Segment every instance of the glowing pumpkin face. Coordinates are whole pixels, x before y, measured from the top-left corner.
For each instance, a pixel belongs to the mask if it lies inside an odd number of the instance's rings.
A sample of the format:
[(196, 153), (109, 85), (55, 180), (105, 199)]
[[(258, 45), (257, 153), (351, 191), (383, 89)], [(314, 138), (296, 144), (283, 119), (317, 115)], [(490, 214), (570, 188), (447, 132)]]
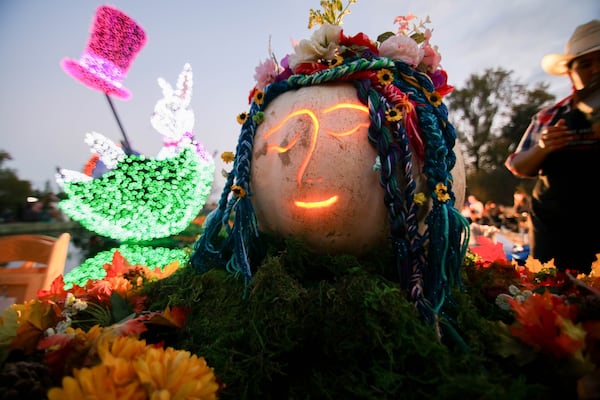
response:
[(252, 201), (261, 231), (276, 233), (285, 236), (303, 237), (312, 249), (319, 252), (361, 254), (377, 246), (385, 245), (388, 232), (387, 209), (384, 203), (384, 192), (379, 183), (379, 171), (374, 169), (377, 152), (368, 142), (367, 133), (370, 123), (368, 109), (358, 100), (355, 88), (350, 83), (307, 87), (284, 93), (272, 101), (265, 111), (264, 120), (258, 129), (254, 141), (251, 180)]
[(302, 236), (316, 251), (324, 251), (357, 253), (372, 247), (374, 241), (385, 240), (385, 223), (387, 211), (383, 202), (383, 191), (378, 182), (379, 172), (372, 170), (376, 159), (376, 150), (368, 143), (367, 132), (369, 124), (368, 109), (357, 100), (355, 88), (350, 85), (336, 85), (304, 88), (284, 93), (272, 102), (266, 110), (264, 122), (260, 125), (255, 137), (251, 176), (252, 200), (261, 230), (289, 236)]

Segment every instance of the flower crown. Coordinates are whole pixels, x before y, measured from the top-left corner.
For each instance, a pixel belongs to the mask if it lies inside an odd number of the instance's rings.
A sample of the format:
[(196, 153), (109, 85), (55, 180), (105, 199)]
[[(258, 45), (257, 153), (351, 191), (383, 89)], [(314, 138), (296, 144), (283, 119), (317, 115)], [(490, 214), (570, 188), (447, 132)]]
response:
[(272, 83), (284, 80), (295, 74), (303, 74), (308, 75), (359, 59), (375, 60), (381, 58), (404, 62), (416, 70), (429, 76), (440, 99), (455, 88), (447, 84), (447, 74), (440, 64), (442, 58), (437, 46), (431, 45), (432, 29), (427, 26), (431, 23), (429, 16), (423, 21), (411, 13), (403, 16), (397, 16), (393, 22), (399, 26), (396, 33), (389, 31), (379, 35), (376, 42), (371, 40), (367, 34), (361, 32), (353, 36), (346, 36), (341, 26), (343, 16), (349, 13), (348, 7), (358, 0), (350, 0), (343, 10), (340, 2), (333, 1), (321, 1), (324, 11), (310, 10), (309, 29), (318, 24), (321, 25), (312, 35), (310, 39), (303, 39), (294, 47), (294, 53), (284, 56), (279, 63), (273, 54), (256, 67), (254, 77), (257, 85), (250, 91), (249, 102), (253, 101), (256, 93)]

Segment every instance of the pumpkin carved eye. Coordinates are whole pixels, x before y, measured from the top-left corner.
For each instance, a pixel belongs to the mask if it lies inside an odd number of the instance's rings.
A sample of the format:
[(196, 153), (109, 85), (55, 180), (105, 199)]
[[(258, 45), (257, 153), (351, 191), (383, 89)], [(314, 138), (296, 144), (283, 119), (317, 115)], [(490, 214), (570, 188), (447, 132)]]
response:
[[(331, 107), (324, 109), (319, 117), (312, 111), (308, 109), (304, 109), (298, 110), (289, 114), (281, 121), (263, 135), (265, 139), (280, 131), (282, 127), (292, 119), (298, 117), (298, 118), (309, 117), (313, 124), (311, 131), (315, 136), (321, 129), (328, 134), (337, 137), (349, 136), (364, 128), (368, 128), (369, 124), (368, 115), (368, 108), (361, 104), (347, 103), (340, 103)], [(289, 151), (300, 139), (301, 132), (297, 132), (294, 137), (287, 137), (278, 144), (271, 144), (267, 145), (267, 151), (272, 150), (281, 153)], [(306, 124), (310, 124), (309, 120)]]
[[(270, 143), (267, 144), (267, 151), (275, 151), (279, 153), (284, 153), (288, 151), (298, 143), (307, 132), (311, 138), (316, 138), (319, 126), (318, 120), (315, 114), (311, 111), (307, 109), (302, 109), (291, 113), (281, 120), (276, 122), (276, 125), (263, 134), (263, 139)], [(294, 123), (295, 125), (293, 130), (282, 129), (289, 123)], [(283, 131), (285, 136), (281, 137), (277, 134)], [(293, 137), (288, 133), (293, 131)], [(303, 138), (306, 140), (309, 138)]]
[(364, 128), (368, 128), (370, 124), (368, 117), (368, 108), (362, 104), (346, 103), (339, 103), (324, 110), (323, 109), (321, 121), (322, 122), (324, 131), (333, 136), (340, 137), (349, 136)]
[(299, 135), (295, 135), (291, 140), (286, 143), (281, 145), (277, 145), (271, 144), (267, 145), (267, 150), (270, 151), (275, 151), (279, 153), (284, 153), (288, 151), (297, 143), (299, 139)]

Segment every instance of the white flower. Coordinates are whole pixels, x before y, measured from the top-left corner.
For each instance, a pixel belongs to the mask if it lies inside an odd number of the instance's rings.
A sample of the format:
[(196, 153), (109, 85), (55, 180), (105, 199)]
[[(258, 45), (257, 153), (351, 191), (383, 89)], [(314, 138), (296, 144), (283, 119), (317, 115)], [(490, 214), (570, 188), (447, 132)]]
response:
[(338, 52), (339, 48), (339, 42), (342, 28), (337, 25), (325, 24), (313, 33), (310, 39), (302, 39), (294, 49), (294, 53), (289, 56), (289, 67), (294, 71), (299, 64), (306, 62), (314, 62), (320, 59), (332, 60)]
[(509, 302), (507, 300), (513, 298), (509, 295), (504, 293), (501, 293), (496, 297), (495, 302), (496, 305), (503, 310), (508, 311), (510, 311), (511, 307)]
[(521, 292), (519, 288), (515, 285), (513, 285), (511, 284), (508, 288), (510, 294), (514, 296), (520, 293)]
[(380, 56), (389, 58), (395, 60), (400, 60), (416, 68), (422, 60), (424, 55), (424, 51), (415, 40), (407, 36), (401, 35), (397, 35), (391, 36), (382, 43), (379, 47), (379, 52)]

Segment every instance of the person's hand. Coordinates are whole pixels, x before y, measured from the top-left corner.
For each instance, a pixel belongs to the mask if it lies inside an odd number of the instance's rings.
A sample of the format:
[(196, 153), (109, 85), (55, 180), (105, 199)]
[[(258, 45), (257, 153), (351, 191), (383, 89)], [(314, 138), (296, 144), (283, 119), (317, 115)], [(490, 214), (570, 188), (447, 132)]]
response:
[(542, 130), (540, 138), (538, 142), (538, 146), (548, 152), (551, 152), (560, 149), (564, 147), (572, 140), (573, 136), (573, 132), (568, 130), (566, 123), (564, 119), (560, 119), (554, 126), (549, 127)]

